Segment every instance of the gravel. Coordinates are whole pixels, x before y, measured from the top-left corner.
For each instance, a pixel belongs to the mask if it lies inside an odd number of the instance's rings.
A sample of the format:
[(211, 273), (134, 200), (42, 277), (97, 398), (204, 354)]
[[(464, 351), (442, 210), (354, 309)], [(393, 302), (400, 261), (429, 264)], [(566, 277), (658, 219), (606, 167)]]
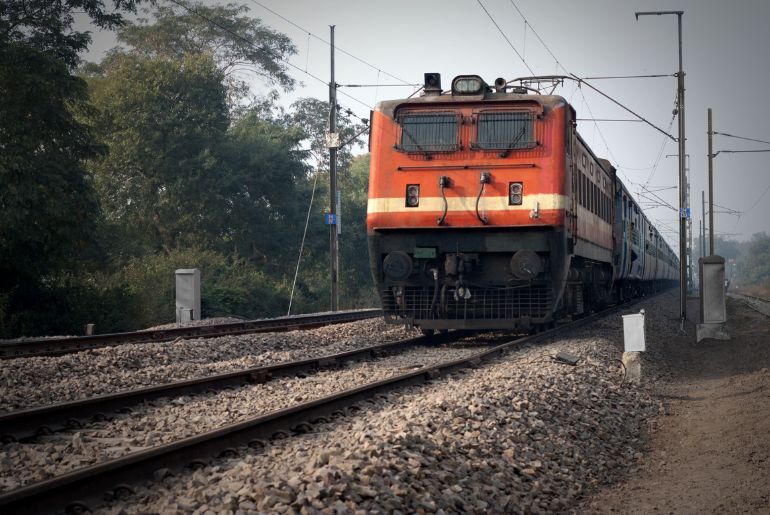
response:
[[(641, 386), (624, 385), (619, 359), (622, 348), (622, 322), (617, 315), (555, 341), (521, 349), (487, 366), (434, 381), (429, 386), (400, 390), (338, 421), (315, 426), (310, 434), (274, 441), (262, 453), (242, 447), (237, 458), (215, 460), (197, 471), (180, 470), (173, 476), (158, 475), (155, 482), (138, 486), (134, 495), (102, 504), (98, 510), (108, 513), (184, 512), (249, 514), (263, 512), (290, 513), (423, 513), (492, 512), (537, 513), (569, 510), (587, 491), (614, 481), (633, 467), (641, 456), (644, 432), (664, 407), (649, 394), (656, 371), (644, 369), (646, 383)], [(677, 331), (674, 297), (668, 295), (646, 302), (648, 348), (666, 344), (666, 337)], [(550, 358), (561, 350), (581, 357), (576, 367), (556, 363)]]
[(301, 331), (234, 335), (205, 339), (179, 339), (171, 342), (132, 344), (96, 349), (54, 357), (30, 357), (5, 360), (0, 368), (0, 411), (9, 411), (88, 397), (141, 387), (275, 363), (341, 352), (367, 346), (377, 342), (389, 342), (419, 335), (417, 331), (408, 331), (400, 326), (387, 325), (379, 318)]
[[(263, 452), (242, 447), (235, 458), (213, 460), (200, 470), (176, 470), (172, 476), (159, 471), (154, 481), (135, 485), (136, 493), (120, 500), (105, 501), (97, 510), (106, 513), (313, 513), (423, 513), (494, 512), (535, 513), (572, 510), (587, 492), (616, 480), (638, 465), (646, 434), (665, 407), (651, 396), (651, 384), (662, 374), (654, 365), (656, 352), (678, 328), (676, 294), (666, 294), (633, 307), (647, 309), (647, 355), (643, 357), (643, 385), (624, 384), (619, 358), (622, 351), (622, 321), (616, 315), (549, 343), (523, 347), (488, 365), (433, 381), (427, 386), (398, 390), (338, 420), (314, 426), (309, 434), (270, 442)], [(209, 395), (171, 399), (140, 407), (135, 413), (77, 431), (46, 437), (35, 444), (5, 444), (0, 453), (0, 469), (16, 471), (16, 476), (0, 473), (1, 488), (8, 488), (151, 445), (156, 445), (250, 416), (377, 379), (435, 359), (451, 359), (474, 348), (416, 350), (299, 379), (285, 379)], [(91, 395), (98, 386), (91, 373), (112, 385), (111, 375), (122, 388), (153, 382), (166, 371), (195, 374), (226, 370), (342, 350), (406, 336), (403, 331), (375, 320), (294, 333), (297, 339), (278, 344), (288, 334), (260, 335), (222, 338), (219, 345), (207, 340), (145, 345), (106, 349), (57, 358), (28, 358), (10, 362), (26, 369), (12, 373), (3, 370), (3, 382), (30, 372), (37, 379), (21, 383), (22, 396), (13, 391), (16, 399), (44, 390), (34, 402), (49, 402), (66, 378), (47, 384), (45, 371), (36, 371), (36, 362), (60, 370), (60, 362), (79, 358), (69, 379)], [(554, 362), (551, 357), (563, 350), (581, 358), (575, 367)], [(134, 367), (123, 368), (124, 352), (137, 361)], [(255, 358), (256, 351), (265, 362), (241, 364)], [(334, 343), (340, 333), (345, 343)]]
[(110, 421), (97, 422), (82, 430), (58, 433), (40, 438), (34, 443), (8, 443), (0, 447), (0, 491), (17, 488), (31, 482), (43, 480), (82, 467), (204, 432), (307, 401), (450, 359), (459, 359), (479, 350), (471, 347), (419, 347), (399, 354), (368, 362), (349, 362), (345, 369), (324, 371), (302, 378), (281, 378), (263, 384), (251, 385), (231, 390), (223, 390), (213, 394), (161, 399), (132, 408), (132, 413), (118, 416)]

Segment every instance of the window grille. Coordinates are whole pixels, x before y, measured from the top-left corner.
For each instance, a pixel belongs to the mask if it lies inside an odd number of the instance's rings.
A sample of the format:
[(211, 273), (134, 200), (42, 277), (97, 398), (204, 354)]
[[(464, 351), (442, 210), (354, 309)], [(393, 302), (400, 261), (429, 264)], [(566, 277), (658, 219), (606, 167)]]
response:
[(406, 114), (401, 117), (401, 149), (408, 152), (432, 152), (451, 151), (459, 149), (458, 138), (458, 115), (453, 113), (431, 113), (429, 114)]
[(490, 112), (478, 114), (478, 121), (477, 141), (474, 146), (481, 149), (526, 149), (534, 147), (536, 143), (534, 139), (534, 114), (527, 112)]

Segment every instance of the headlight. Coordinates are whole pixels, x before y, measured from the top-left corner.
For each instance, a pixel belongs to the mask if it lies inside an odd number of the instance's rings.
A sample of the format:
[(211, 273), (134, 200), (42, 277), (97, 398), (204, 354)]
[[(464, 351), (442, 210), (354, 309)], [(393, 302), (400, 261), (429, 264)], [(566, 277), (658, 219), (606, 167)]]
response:
[(419, 203), (420, 190), (420, 186), (416, 184), (411, 184), (406, 186), (406, 207), (418, 207)]
[(453, 94), (464, 95), (473, 95), (482, 93), (485, 85), (483, 80), (477, 76), (458, 76), (453, 80), (452, 89)]
[(509, 205), (521, 205), (523, 200), (523, 183), (519, 182), (513, 182), (509, 184)]

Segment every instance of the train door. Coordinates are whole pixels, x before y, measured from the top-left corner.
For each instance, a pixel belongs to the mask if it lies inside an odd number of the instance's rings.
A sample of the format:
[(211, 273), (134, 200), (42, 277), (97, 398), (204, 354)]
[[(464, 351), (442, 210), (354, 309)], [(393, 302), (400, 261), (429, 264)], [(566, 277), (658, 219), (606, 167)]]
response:
[(619, 217), (620, 247), (620, 260), (621, 270), (620, 277), (625, 278), (628, 274), (629, 267), (628, 258), (628, 244), (629, 240), (628, 229), (628, 202), (625, 193), (619, 194), (620, 205), (618, 211)]
[(569, 164), (571, 180), (571, 208), (572, 216), (569, 225), (572, 241), (577, 241), (578, 231), (578, 213), (580, 189), (580, 174), (578, 170), (577, 151), (576, 124), (572, 119), (574, 112), (570, 111), (570, 119), (566, 121), (567, 127), (567, 161)]

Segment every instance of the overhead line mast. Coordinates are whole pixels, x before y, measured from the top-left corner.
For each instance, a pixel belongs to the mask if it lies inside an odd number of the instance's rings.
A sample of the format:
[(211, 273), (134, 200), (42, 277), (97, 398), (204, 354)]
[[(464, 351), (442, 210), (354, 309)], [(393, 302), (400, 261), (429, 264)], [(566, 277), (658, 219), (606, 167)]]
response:
[(677, 15), (678, 23), (678, 49), (679, 69), (677, 75), (678, 84), (677, 93), (678, 133), (679, 155), (679, 231), (680, 247), (679, 251), (680, 293), (680, 318), (683, 324), (686, 317), (687, 285), (686, 270), (687, 248), (687, 220), (686, 181), (685, 170), (686, 166), (685, 133), (685, 104), (684, 97), (685, 93), (682, 51), (682, 21), (683, 11), (654, 11), (650, 12), (635, 12), (637, 21), (640, 16), (653, 15), (659, 16), (664, 15)]
[(338, 306), (339, 265), (338, 252), (338, 218), (339, 193), (337, 187), (337, 153), (339, 142), (337, 131), (337, 100), (336, 96), (337, 86), (335, 79), (335, 52), (334, 33), (335, 25), (330, 25), (330, 59), (331, 67), (330, 71), (329, 94), (330, 111), (329, 116), (329, 139), (328, 143), (330, 156), (330, 188), (329, 193), (330, 259), (331, 294), (331, 311), (338, 311)]

